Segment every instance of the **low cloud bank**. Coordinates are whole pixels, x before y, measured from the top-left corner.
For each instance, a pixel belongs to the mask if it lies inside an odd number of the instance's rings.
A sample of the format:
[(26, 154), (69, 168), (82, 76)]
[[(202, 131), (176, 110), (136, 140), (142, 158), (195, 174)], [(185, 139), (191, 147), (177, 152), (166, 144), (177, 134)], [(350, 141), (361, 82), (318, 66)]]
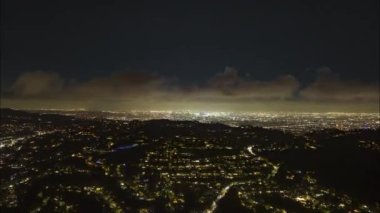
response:
[(379, 84), (370, 84), (358, 81), (345, 81), (340, 79), (338, 75), (332, 72), (329, 68), (325, 67), (318, 70), (318, 76), (315, 82), (303, 90), (300, 91), (301, 97), (312, 100), (323, 101), (379, 101)]
[(251, 106), (258, 106), (265, 107), (268, 103), (277, 105), (278, 110), (285, 109), (292, 105), (303, 105), (307, 106), (316, 105), (335, 106), (334, 111), (339, 111), (339, 106), (348, 105), (360, 105), (367, 104), (373, 111), (379, 102), (379, 85), (356, 81), (346, 81), (341, 79), (328, 68), (319, 68), (317, 79), (309, 85), (301, 88), (300, 83), (295, 77), (290, 75), (280, 76), (272, 80), (264, 81), (248, 79), (239, 75), (238, 71), (232, 67), (227, 67), (224, 71), (213, 76), (205, 83), (198, 85), (194, 84), (184, 86), (175, 78), (148, 73), (136, 72), (119, 73), (108, 76), (93, 78), (83, 82), (76, 82), (71, 79), (63, 79), (58, 73), (41, 71), (27, 72), (20, 75), (12, 85), (1, 96), (6, 105), (18, 105), (22, 102), (26, 107), (28, 102), (39, 105), (43, 108), (51, 103), (55, 102), (59, 105), (66, 105), (85, 108), (90, 107), (102, 109), (113, 108), (117, 105), (124, 109), (134, 109), (138, 108), (153, 109), (163, 106), (168, 107), (178, 105), (185, 109), (192, 107), (189, 105), (206, 106), (217, 106), (217, 108), (229, 110), (233, 109), (232, 104), (239, 106), (245, 105), (249, 112)]

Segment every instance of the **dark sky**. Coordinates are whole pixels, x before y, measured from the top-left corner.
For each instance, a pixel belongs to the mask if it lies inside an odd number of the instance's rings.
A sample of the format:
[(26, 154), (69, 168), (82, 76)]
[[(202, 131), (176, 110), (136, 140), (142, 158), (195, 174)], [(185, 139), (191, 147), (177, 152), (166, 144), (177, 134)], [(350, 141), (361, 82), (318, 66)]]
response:
[(308, 72), (322, 66), (328, 66), (344, 78), (353, 79), (359, 78), (370, 81), (377, 78), (379, 69), (379, 22), (379, 0), (351, 1), (231, 1), (227, 2), (217, 1), (177, 1), (177, 3), (164, 3), (160, 1), (97, 1), (34, 1), (4, 0), (2, 4), (2, 72), (5, 79), (13, 79), (22, 72), (29, 70), (45, 70), (59, 72), (64, 76), (82, 79), (107, 73), (128, 70), (154, 72), (192, 81), (202, 80), (224, 70), (224, 66), (233, 66), (242, 73), (249, 73), (259, 79), (269, 79), (282, 74), (291, 74), (301, 78), (308, 78)]
[[(46, 97), (39, 92), (46, 90), (57, 90), (56, 97), (64, 91), (83, 94), (94, 87), (107, 85), (113, 97), (123, 97), (125, 91), (139, 91), (141, 96), (146, 95), (138, 85), (133, 86), (134, 80), (144, 85), (151, 91), (160, 90), (160, 95), (167, 97), (181, 96), (190, 91), (195, 101), (205, 94), (223, 99), (230, 96), (258, 100), (273, 89), (275, 94), (268, 98), (323, 101), (355, 101), (365, 99), (378, 100), (378, 91), (374, 92), (378, 85), (379, 77), (379, 0), (349, 1), (340, 0), (312, 1), (299, 0), (295, 1), (272, 0), (264, 1), (178, 1), (173, 2), (151, 1), (57, 1), (3, 0), (1, 10), (1, 78), (4, 97), (24, 99), (23, 95), (37, 97)], [(172, 78), (177, 78), (176, 83), (166, 83)], [(119, 83), (120, 75), (127, 80)], [(72, 87), (71, 81), (80, 82)], [(140, 75), (124, 73), (146, 73)], [(286, 97), (281, 91), (288, 91)], [(329, 90), (336, 91), (332, 96)]]

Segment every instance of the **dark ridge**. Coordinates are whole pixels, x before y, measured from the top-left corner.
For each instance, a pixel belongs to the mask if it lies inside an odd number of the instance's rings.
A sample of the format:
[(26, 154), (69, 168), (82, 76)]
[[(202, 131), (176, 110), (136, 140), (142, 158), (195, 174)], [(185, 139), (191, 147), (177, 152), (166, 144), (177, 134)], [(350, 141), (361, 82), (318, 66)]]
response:
[(35, 113), (31, 113), (21, 110), (17, 110), (9, 108), (0, 108), (0, 115), (2, 118), (8, 116), (32, 116), (34, 114), (39, 115)]
[(218, 201), (217, 205), (218, 205), (215, 211), (217, 213), (227, 213), (234, 212), (245, 213), (254, 212), (252, 211), (251, 211), (242, 205), (240, 199), (238, 195), (238, 191), (234, 188), (232, 186), (223, 198)]

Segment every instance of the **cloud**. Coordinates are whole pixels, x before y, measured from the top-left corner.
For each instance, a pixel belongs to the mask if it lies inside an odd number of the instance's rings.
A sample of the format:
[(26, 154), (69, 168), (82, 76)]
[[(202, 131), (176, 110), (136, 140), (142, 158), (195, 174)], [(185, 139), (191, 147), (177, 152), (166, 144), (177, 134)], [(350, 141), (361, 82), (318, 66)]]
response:
[(223, 73), (219, 73), (217, 74), (209, 80), (209, 86), (213, 87), (218, 88), (230, 87), (235, 85), (239, 83), (239, 81), (241, 81), (240, 77), (238, 76), (238, 72), (235, 68), (231, 67), (226, 67), (224, 72)]
[(33, 72), (26, 72), (20, 75), (11, 88), (11, 92), (18, 96), (26, 97), (29, 96), (47, 96), (55, 94), (60, 92), (63, 88), (64, 84), (64, 80), (56, 73), (39, 71)]
[(166, 78), (158, 76), (154, 74), (146, 73), (137, 73), (133, 72), (125, 73), (119, 73), (109, 76), (93, 78), (83, 82), (76, 82), (63, 79), (59, 74), (51, 72), (37, 71), (32, 72), (26, 72), (20, 75), (12, 85), (7, 94), (8, 96), (15, 98), (45, 98), (68, 99), (74, 98), (87, 99), (118, 98), (135, 98), (139, 96), (144, 96), (146, 97), (153, 94), (163, 92), (169, 84), (175, 80), (174, 78)]
[(167, 89), (165, 88), (175, 79), (161, 77), (153, 74), (145, 73), (120, 73), (106, 77), (100, 77), (91, 79), (88, 81), (73, 85), (66, 89), (75, 97), (91, 99), (119, 99), (124, 100), (128, 99), (145, 98), (155, 95), (162, 92)]
[(248, 80), (239, 76), (238, 71), (231, 67), (226, 67), (225, 71), (214, 76), (204, 85), (197, 85), (183, 86), (177, 83), (175, 78), (162, 77), (154, 74), (146, 73), (122, 73), (114, 74), (110, 76), (93, 78), (83, 82), (69, 84), (56, 73), (43, 72), (41, 71), (23, 73), (13, 84), (11, 91), (15, 97), (46, 97), (49, 95), (56, 98), (93, 99), (111, 99), (130, 100), (151, 98), (170, 99), (197, 99), (201, 97), (205, 98), (218, 99), (253, 98), (261, 98), (276, 99), (290, 98), (298, 87), (298, 81), (292, 76), (281, 76), (271, 81)]
[(216, 93), (220, 93), (224, 96), (229, 96), (243, 98), (248, 98), (255, 99), (253, 98), (268, 99), (282, 99), (291, 98), (295, 92), (299, 87), (299, 83), (294, 77), (290, 75), (280, 76), (273, 80), (269, 81), (250, 80), (245, 78), (240, 77), (235, 69), (227, 66), (223, 73), (219, 73), (210, 79), (207, 90), (212, 90)]
[[(301, 109), (310, 110), (312, 106), (318, 109), (339, 111), (339, 109), (351, 109), (372, 111), (378, 109), (379, 93), (378, 84), (366, 84), (359, 81), (346, 81), (341, 79), (328, 68), (322, 68), (318, 70), (318, 76), (316, 80), (305, 87), (300, 87), (300, 83), (293, 75), (284, 75), (266, 81), (240, 76), (238, 71), (232, 67), (226, 67), (224, 72), (218, 73), (202, 84), (192, 84), (182, 85), (176, 78), (161, 76), (156, 74), (139, 72), (124, 72), (101, 77), (94, 77), (82, 82), (78, 82), (63, 78), (56, 73), (39, 71), (22, 73), (6, 92), (2, 91), (2, 100), (6, 100), (9, 106), (19, 106), (21, 103), (27, 107), (29, 102), (41, 108), (66, 106), (71, 106), (95, 109), (119, 109), (123, 110), (132, 109), (169, 109), (174, 106), (183, 109), (194, 107), (209, 109), (230, 110), (237, 109), (242, 110), (246, 109), (252, 110), (254, 106), (265, 110), (270, 108), (282, 110)], [(358, 99), (362, 102), (371, 104), (359, 104)]]
[(343, 80), (336, 74), (331, 71), (331, 69), (325, 67), (318, 70), (318, 76), (316, 80), (310, 85), (301, 91), (300, 92), (300, 96), (308, 100), (323, 101), (368, 101), (379, 102), (379, 85), (374, 83), (371, 84), (358, 81), (352, 81)]

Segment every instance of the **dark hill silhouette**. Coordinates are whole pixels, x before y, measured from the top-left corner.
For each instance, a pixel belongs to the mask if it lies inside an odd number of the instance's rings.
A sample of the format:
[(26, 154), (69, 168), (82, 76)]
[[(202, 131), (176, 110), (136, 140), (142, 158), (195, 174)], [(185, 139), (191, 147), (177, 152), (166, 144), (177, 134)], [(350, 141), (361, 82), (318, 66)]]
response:
[(217, 213), (227, 213), (234, 212), (245, 213), (254, 212), (252, 211), (251, 211), (242, 205), (238, 195), (238, 191), (234, 188), (232, 186), (223, 198), (218, 201), (217, 205), (218, 205), (215, 211)]

